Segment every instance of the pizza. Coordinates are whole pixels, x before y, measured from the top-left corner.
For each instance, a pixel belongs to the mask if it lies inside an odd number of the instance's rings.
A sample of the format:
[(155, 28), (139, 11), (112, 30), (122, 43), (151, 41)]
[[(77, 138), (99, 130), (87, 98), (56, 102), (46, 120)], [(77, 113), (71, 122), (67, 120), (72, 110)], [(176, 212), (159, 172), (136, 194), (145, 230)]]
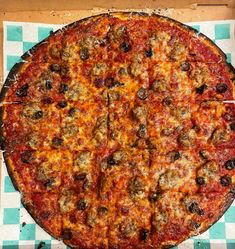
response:
[(233, 103), (235, 91), (235, 70), (226, 60), (225, 54), (209, 39), (195, 30), (174, 20), (153, 14), (131, 13), (104, 14), (87, 18), (71, 24), (52, 34), (22, 56), (22, 62), (16, 64), (10, 72), (1, 92), (1, 127), (2, 147), (7, 168), (15, 187), (22, 193), (22, 203), (38, 224), (54, 237), (62, 240), (72, 248), (107, 248), (111, 249), (142, 248), (168, 248), (178, 244), (190, 237), (202, 233), (220, 218), (235, 198), (235, 107)]

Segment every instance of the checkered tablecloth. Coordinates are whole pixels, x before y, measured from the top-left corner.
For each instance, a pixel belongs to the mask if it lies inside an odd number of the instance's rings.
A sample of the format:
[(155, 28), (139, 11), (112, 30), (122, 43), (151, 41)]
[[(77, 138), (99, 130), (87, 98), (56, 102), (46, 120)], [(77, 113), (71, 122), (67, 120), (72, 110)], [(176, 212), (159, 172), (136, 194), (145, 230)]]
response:
[[(0, 249), (30, 249), (37, 248), (40, 242), (45, 242), (43, 249), (66, 249), (63, 243), (54, 239), (40, 228), (29, 215), (20, 202), (20, 194), (15, 191), (10, 178), (7, 173), (6, 167), (3, 161), (1, 169), (1, 184), (0, 217)], [(49, 35), (51, 31), (55, 31), (63, 25), (55, 25), (31, 23), (8, 22), (4, 22), (4, 45), (3, 49), (4, 61), (4, 80), (14, 64), (20, 60), (20, 56), (34, 45)], [(174, 248), (183, 249), (235, 249), (235, 202), (221, 219), (207, 231), (201, 235), (188, 240)], [(188, 24), (203, 33), (213, 40), (226, 54), (229, 61), (235, 66), (235, 19), (228, 21), (224, 21), (192, 23)]]

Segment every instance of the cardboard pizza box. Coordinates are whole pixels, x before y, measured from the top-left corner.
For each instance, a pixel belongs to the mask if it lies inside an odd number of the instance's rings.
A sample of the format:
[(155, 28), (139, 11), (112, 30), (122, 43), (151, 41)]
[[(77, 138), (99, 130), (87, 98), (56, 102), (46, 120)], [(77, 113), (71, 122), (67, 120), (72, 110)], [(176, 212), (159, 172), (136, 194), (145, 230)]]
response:
[[(67, 24), (87, 16), (103, 13), (110, 11), (129, 10), (150, 12), (154, 10), (159, 14), (170, 17), (182, 22), (190, 22), (220, 20), (228, 20), (235, 19), (235, 0), (153, 0), (113, 0), (111, 1), (103, 0), (39, 0), (35, 1), (27, 0), (0, 0), (0, 46), (1, 50), (0, 55), (0, 84), (3, 84), (3, 55), (2, 51), (3, 43), (3, 21), (35, 22), (40, 23), (63, 24)], [(3, 186), (1, 183), (0, 187)]]

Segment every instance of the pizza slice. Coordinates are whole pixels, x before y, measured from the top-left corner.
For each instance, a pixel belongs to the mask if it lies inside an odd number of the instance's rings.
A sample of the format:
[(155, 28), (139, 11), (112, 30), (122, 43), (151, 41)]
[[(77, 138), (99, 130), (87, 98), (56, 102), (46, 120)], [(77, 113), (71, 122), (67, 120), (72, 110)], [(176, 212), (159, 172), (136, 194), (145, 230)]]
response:
[(8, 169), (9, 174), (12, 178), (14, 185), (20, 192), (27, 193), (43, 193), (49, 191), (53, 192), (57, 192), (58, 188), (61, 183), (61, 154), (58, 150), (44, 151), (35, 151), (25, 150), (23, 151), (4, 152), (4, 156)]
[(50, 234), (56, 239), (60, 239), (61, 237), (62, 225), (62, 219), (60, 211), (58, 206), (59, 194), (57, 193), (53, 193), (47, 192), (45, 193), (31, 193), (23, 194), (22, 201), (22, 203), (27, 210), (36, 222), (41, 226), (42, 226), (45, 231)]
[(76, 193), (82, 193), (87, 194), (91, 192), (96, 193), (98, 197), (99, 189), (100, 185), (102, 185), (102, 180), (100, 177), (100, 165), (104, 156), (105, 150), (95, 150), (91, 148), (87, 147), (76, 151), (64, 150), (62, 154), (62, 181), (61, 188), (70, 190)]
[(218, 220), (231, 204), (234, 198), (234, 193), (222, 193), (214, 192), (205, 194), (199, 193), (191, 194), (187, 194), (179, 192), (165, 192), (155, 205), (153, 209), (152, 221), (151, 240), (153, 246), (158, 247), (162, 246), (169, 247), (176, 245), (191, 236), (197, 235), (205, 231)]
[(72, 191), (66, 189), (62, 190), (60, 195), (59, 204), (60, 211), (62, 215), (62, 231), (61, 235), (64, 243), (74, 247), (78, 247), (91, 248), (97, 247), (108, 248), (108, 240), (107, 236), (108, 226), (108, 217), (113, 214), (109, 208), (109, 203), (107, 202), (98, 201), (95, 196), (96, 194), (91, 192), (86, 194), (80, 193), (81, 194), (76, 194)]
[(193, 61), (209, 63), (219, 63), (226, 60), (226, 56), (225, 55), (220, 48), (215, 45), (211, 40), (196, 30), (190, 27), (171, 19), (167, 18), (163, 18), (157, 15), (153, 15), (149, 17), (149, 23), (148, 27), (149, 35), (149, 40), (152, 48), (153, 54), (153, 60), (168, 61), (177, 61), (181, 62), (188, 61)]
[(235, 110), (234, 104), (227, 104), (222, 102), (214, 101), (205, 101), (200, 103), (198, 110), (192, 114), (192, 120), (195, 126), (198, 127), (197, 131), (197, 135), (196, 139), (197, 143), (204, 143), (202, 144), (208, 143), (216, 147), (233, 147), (234, 141), (233, 123)]
[(200, 165), (195, 154), (193, 149), (185, 150), (181, 148), (176, 149), (178, 150), (169, 150), (164, 154), (160, 154), (156, 151), (152, 151), (150, 154), (150, 166), (149, 177), (151, 184), (151, 190), (149, 196), (150, 202), (155, 203), (167, 190), (172, 192), (177, 191), (184, 193), (194, 193), (198, 190), (198, 186), (196, 182), (196, 170)]
[(79, 151), (87, 147), (94, 150), (101, 149), (106, 147), (108, 142), (108, 107), (99, 102), (91, 101), (93, 102), (86, 102), (82, 104), (78, 102), (70, 102), (66, 103), (66, 106), (61, 109), (61, 138), (63, 142), (62, 148), (66, 149), (75, 150)]
[(140, 242), (143, 246), (147, 242), (149, 235), (150, 228), (149, 224), (150, 214), (150, 208), (148, 200), (149, 183), (148, 179), (149, 163), (149, 154), (147, 150), (142, 150), (135, 148), (124, 148), (120, 147), (118, 148), (114, 148), (102, 162), (101, 167), (100, 183), (99, 188), (99, 196), (100, 200), (108, 200), (113, 209), (113, 215), (109, 219), (109, 228), (108, 232), (109, 246), (114, 247), (120, 245), (123, 247), (127, 247), (133, 244), (138, 245)]
[(54, 104), (44, 104), (36, 102), (29, 102), (21, 104), (5, 104), (1, 106), (2, 118), (4, 121), (2, 132), (3, 139), (5, 139), (5, 143), (3, 140), (3, 148), (8, 151), (14, 151), (24, 149), (35, 150), (40, 149), (44, 150), (56, 148), (60, 146), (60, 115), (57, 108)]

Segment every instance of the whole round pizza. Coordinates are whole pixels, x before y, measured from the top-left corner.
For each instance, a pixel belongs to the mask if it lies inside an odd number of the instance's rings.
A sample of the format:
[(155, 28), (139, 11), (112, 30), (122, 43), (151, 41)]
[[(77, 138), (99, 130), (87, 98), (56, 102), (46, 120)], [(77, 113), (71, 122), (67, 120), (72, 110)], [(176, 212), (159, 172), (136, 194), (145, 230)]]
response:
[(210, 40), (195, 30), (171, 19), (153, 14), (149, 15), (142, 13), (112, 13), (87, 18), (69, 25), (56, 32), (22, 56), (22, 62), (14, 66), (5, 82), (1, 95), (1, 116), (4, 156), (10, 176), (15, 186), (22, 194), (22, 202), (37, 223), (55, 238), (60, 239), (73, 248), (97, 249), (156, 248), (167, 248), (178, 244), (191, 236), (202, 233), (221, 217), (235, 197), (235, 107), (233, 103), (235, 90), (235, 70), (226, 60), (225, 54)]

